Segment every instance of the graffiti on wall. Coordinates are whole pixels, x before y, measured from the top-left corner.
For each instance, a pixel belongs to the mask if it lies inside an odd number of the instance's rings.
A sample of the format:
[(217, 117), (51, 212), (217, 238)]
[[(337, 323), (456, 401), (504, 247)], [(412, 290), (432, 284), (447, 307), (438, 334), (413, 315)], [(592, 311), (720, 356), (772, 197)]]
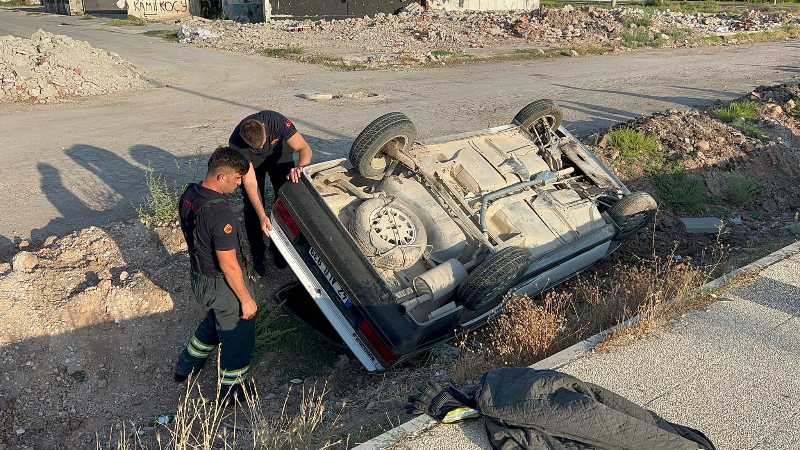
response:
[(138, 15), (147, 16), (151, 16), (165, 14), (188, 13), (189, 9), (189, 0), (134, 0), (132, 3), (134, 10)]

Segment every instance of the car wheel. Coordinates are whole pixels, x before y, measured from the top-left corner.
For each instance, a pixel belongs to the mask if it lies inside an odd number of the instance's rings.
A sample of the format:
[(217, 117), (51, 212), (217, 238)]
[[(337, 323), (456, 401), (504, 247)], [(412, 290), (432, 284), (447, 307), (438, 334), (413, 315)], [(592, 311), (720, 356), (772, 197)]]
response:
[(349, 156), (350, 161), (362, 176), (369, 178), (378, 178), (384, 174), (392, 158), (385, 153), (392, 148), (402, 152), (410, 149), (416, 138), (416, 129), (410, 119), (404, 114), (397, 112), (393, 112), (383, 115), (372, 122), (357, 136), (352, 145)]
[(469, 274), (466, 279), (459, 287), (457, 294), (458, 300), (467, 309), (471, 311), (482, 310), (488, 307), (492, 308), (498, 304), (509, 289), (515, 285), (517, 279), (527, 268), (530, 262), (531, 254), (526, 250), (519, 247), (506, 247), (489, 257)]
[(622, 241), (627, 240), (649, 224), (654, 217), (657, 208), (657, 204), (653, 198), (646, 192), (634, 192), (618, 201), (608, 210), (608, 214), (619, 228), (619, 229), (613, 240)]
[(543, 141), (544, 144), (549, 143), (551, 134), (561, 125), (563, 117), (563, 113), (557, 105), (552, 100), (546, 99), (540, 99), (529, 104), (521, 109), (512, 121), (531, 133), (537, 139)]
[(422, 257), (427, 245), (427, 237), (425, 229), (420, 219), (408, 208), (395, 199), (383, 198), (378, 198), (365, 201), (356, 210), (350, 225), (350, 231), (356, 241), (375, 265), (380, 268), (394, 270), (403, 270), (414, 264)]

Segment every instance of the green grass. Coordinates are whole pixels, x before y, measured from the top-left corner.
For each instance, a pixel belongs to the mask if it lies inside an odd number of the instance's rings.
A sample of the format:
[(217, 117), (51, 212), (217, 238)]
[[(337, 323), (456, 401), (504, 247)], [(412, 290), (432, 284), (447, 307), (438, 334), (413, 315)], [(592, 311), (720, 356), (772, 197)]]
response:
[(255, 347), (252, 358), (254, 363), (258, 362), (268, 352), (272, 345), (277, 343), (283, 336), (296, 331), (296, 327), (286, 327), (284, 323), (279, 323), (279, 318), (282, 314), (281, 305), (276, 306), (269, 310), (262, 306), (262, 302), (258, 301), (259, 306), (259, 310), (256, 316)]
[(95, 17), (90, 14), (85, 14), (79, 19), (82, 20), (91, 20), (95, 18)]
[(9, 1), (0, 3), (0, 6), (9, 7), (13, 7), (24, 6), (28, 5), (25, 0), (11, 0)]
[(793, 99), (796, 105), (787, 111), (788, 115), (798, 118), (800, 118), (800, 98), (796, 97)]
[(702, 207), (708, 202), (709, 198), (706, 188), (702, 181), (696, 179), (691, 177), (681, 168), (676, 168), (672, 170), (662, 173), (653, 177), (653, 183), (659, 192), (662, 200), (669, 205), (680, 207), (691, 213), (696, 213), (702, 211)]
[(641, 134), (629, 128), (621, 128), (609, 131), (608, 136), (608, 145), (619, 154), (619, 159), (613, 162), (615, 169), (621, 171), (627, 178), (634, 178), (644, 176), (651, 176), (664, 170), (663, 168), (668, 165), (667, 154), (654, 137)]
[(622, 40), (622, 44), (626, 47), (631, 48), (650, 47), (655, 46), (657, 40), (651, 33), (646, 30), (640, 29), (633, 30), (625, 30), (620, 33), (620, 36)]
[(693, 29), (684, 27), (676, 27), (678, 28), (673, 28), (669, 30), (665, 33), (669, 36), (671, 40), (676, 41), (682, 41), (684, 40), (693, 33)]
[(690, 40), (690, 43), (696, 45), (721, 45), (727, 43), (753, 43), (777, 41), (800, 38), (800, 27), (792, 23), (788, 23), (774, 30), (746, 33), (740, 33), (730, 34), (723, 36), (709, 36)]
[(179, 40), (176, 30), (171, 30), (163, 29), (161, 30), (151, 30), (145, 31), (142, 35), (153, 37), (158, 37), (170, 42), (178, 42)]
[(729, 202), (735, 205), (741, 206), (756, 200), (761, 197), (761, 187), (759, 183), (741, 172), (734, 171), (728, 179), (726, 184), (725, 199)]
[(609, 132), (609, 144), (611, 148), (619, 152), (622, 159), (628, 162), (637, 162), (643, 159), (647, 159), (652, 161), (657, 164), (662, 165), (665, 159), (664, 152), (661, 150), (658, 142), (654, 137), (641, 134), (629, 128), (620, 128)]
[(745, 124), (731, 124), (731, 126), (740, 130), (747, 136), (759, 139), (765, 138), (765, 133), (758, 128), (749, 124), (743, 123)]
[(703, 1), (688, 1), (670, 2), (671, 9), (681, 11), (685, 13), (718, 13), (722, 9), (718, 1), (714, 0), (707, 0)]
[(434, 56), (441, 57), (445, 56), (443, 57), (455, 56), (456, 54), (452, 52), (444, 50), (434, 50), (430, 53)]
[(632, 25), (636, 25), (638, 27), (650, 27), (653, 22), (651, 18), (645, 17), (629, 17), (627, 16), (623, 18), (622, 23), (623, 27), (627, 28), (631, 28)]
[(140, 218), (145, 222), (149, 224), (165, 225), (174, 222), (178, 220), (178, 200), (183, 191), (183, 186), (173, 185), (171, 188), (162, 174), (156, 174), (154, 170), (148, 166), (145, 175), (145, 183), (149, 192), (143, 199), (142, 204), (133, 206)]
[(758, 103), (751, 101), (744, 101), (742, 102), (733, 102), (728, 106), (715, 109), (714, 114), (721, 120), (726, 123), (729, 123), (738, 118), (742, 118), (746, 120), (755, 120), (758, 116)]
[(285, 48), (265, 48), (263, 51), (264, 54), (270, 57), (279, 57), (283, 58), (296, 55), (301, 55), (305, 53), (305, 49), (301, 47), (297, 46), (289, 46)]
[(301, 378), (325, 375), (327, 370), (334, 366), (339, 354), (343, 353), (344, 351), (326, 341), (297, 322), (287, 315), (279, 313), (270, 324), (270, 330), (275, 333), (276, 339), (271, 339), (258, 349), (261, 355), (268, 355), (271, 370), (278, 370), (284, 381), (294, 378)]
[(130, 15), (128, 15), (126, 19), (110, 21), (104, 23), (104, 25), (115, 26), (146, 26), (147, 24), (145, 19)]

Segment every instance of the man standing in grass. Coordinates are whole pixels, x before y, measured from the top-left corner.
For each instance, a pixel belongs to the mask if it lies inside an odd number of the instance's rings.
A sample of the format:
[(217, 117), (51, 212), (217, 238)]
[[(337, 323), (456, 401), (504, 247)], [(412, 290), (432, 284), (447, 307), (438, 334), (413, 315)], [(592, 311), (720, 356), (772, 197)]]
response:
[[(247, 158), (250, 166), (243, 179), (245, 228), (250, 245), (254, 271), (259, 276), (265, 276), (264, 256), (266, 251), (264, 236), (268, 237), (272, 226), (264, 208), (264, 193), (266, 178), (268, 174), (276, 197), (280, 187), (288, 180), (297, 183), (302, 175), (303, 167), (311, 163), (312, 155), (311, 148), (289, 119), (276, 111), (262, 111), (247, 117), (238, 124), (229, 139), (230, 147), (241, 151)], [(270, 249), (275, 265), (281, 269), (286, 268), (286, 262), (270, 242)], [(300, 155), (296, 166), (293, 157), (293, 151)]]
[(220, 346), (220, 367), (219, 374), (222, 387), (220, 398), (225, 398), (229, 393), (241, 399), (242, 389), (241, 383), (248, 378), (251, 357), (255, 346), (255, 318), (258, 307), (253, 298), (253, 289), (247, 272), (244, 268), (238, 219), (228, 204), (227, 196), (241, 184), (243, 176), (250, 170), (247, 159), (239, 151), (226, 147), (219, 147), (210, 157), (206, 176), (202, 183), (190, 185), (180, 198), (179, 209), (181, 228), (188, 246), (191, 264), (191, 285), (196, 299), (206, 311), (206, 316), (179, 357), (174, 378), (179, 383), (200, 370), (215, 347)]

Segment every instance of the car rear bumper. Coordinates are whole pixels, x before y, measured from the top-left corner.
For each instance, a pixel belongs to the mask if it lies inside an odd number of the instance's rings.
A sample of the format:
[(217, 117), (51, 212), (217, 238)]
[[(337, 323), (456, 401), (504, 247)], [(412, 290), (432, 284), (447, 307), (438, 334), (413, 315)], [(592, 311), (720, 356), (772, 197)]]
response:
[[(319, 280), (314, 275), (281, 228), (277, 226), (271, 231), (270, 236), (275, 246), (281, 253), (315, 303), (326, 317), (344, 342), (368, 371), (384, 370), (384, 368), (355, 330), (344, 316)], [(273, 210), (271, 217), (272, 223), (278, 223)]]

